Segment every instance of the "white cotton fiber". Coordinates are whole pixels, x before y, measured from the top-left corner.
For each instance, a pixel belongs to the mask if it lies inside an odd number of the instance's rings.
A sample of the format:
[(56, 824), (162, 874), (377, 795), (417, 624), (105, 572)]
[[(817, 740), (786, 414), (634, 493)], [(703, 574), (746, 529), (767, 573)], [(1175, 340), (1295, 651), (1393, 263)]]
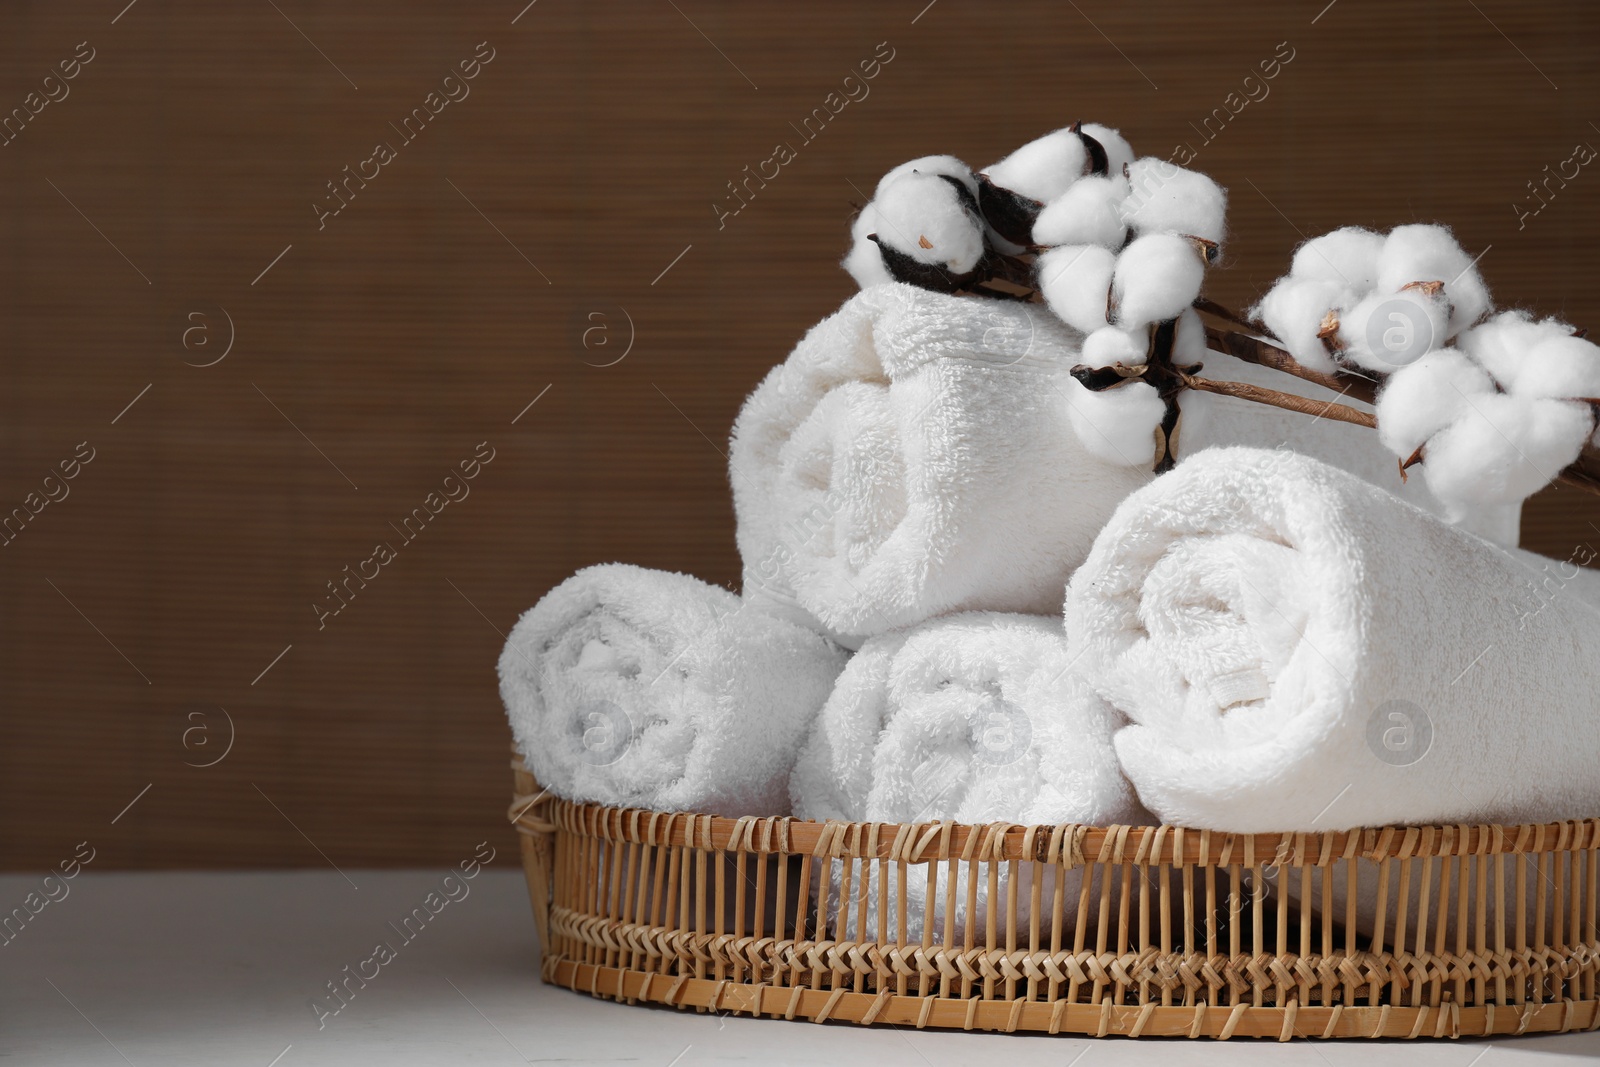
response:
[(1486, 371), (1461, 352), (1446, 348), (1433, 351), (1391, 375), (1379, 394), (1376, 405), (1379, 437), (1385, 447), (1401, 460), (1407, 460), (1432, 437), (1460, 418), (1478, 400), (1495, 392), (1494, 383)]
[(1449, 306), (1441, 292), (1432, 294), (1419, 287), (1396, 292), (1377, 292), (1369, 294), (1340, 316), (1338, 339), (1343, 346), (1340, 356), (1343, 361), (1381, 373), (1390, 373), (1417, 360), (1430, 351), (1443, 346), (1447, 338)]
[(1139, 366), (1146, 362), (1149, 340), (1148, 330), (1126, 331), (1114, 326), (1107, 326), (1090, 333), (1084, 340), (1081, 354), (1083, 363), (1093, 367), (1104, 368), (1120, 364), (1127, 366)]
[(1072, 428), (1087, 451), (1105, 462), (1134, 467), (1145, 467), (1153, 463), (1156, 449), (1155, 432), (1165, 414), (1165, 405), (1154, 387), (1139, 381), (1131, 381), (1100, 392), (1089, 391), (1074, 380), (1069, 388), (1069, 415)]
[(1444, 503), (1454, 521), (1486, 505), (1513, 503), (1526, 499), (1552, 481), (1561, 470), (1576, 460), (1594, 428), (1594, 418), (1587, 405), (1574, 402), (1518, 397), (1504, 393), (1476, 397), (1459, 419), (1430, 439), (1424, 453), (1423, 468), (1429, 489)]
[(881, 241), (921, 262), (936, 265), (957, 274), (963, 274), (973, 269), (985, 251), (982, 222), (952, 184), (943, 177), (918, 170), (903, 174), (882, 188), (875, 199), (878, 218), (877, 234)]
[(914, 159), (901, 164), (892, 169), (881, 178), (873, 196), (879, 196), (890, 185), (905, 175), (914, 171), (927, 175), (943, 175), (954, 178), (964, 184), (976, 197), (977, 193), (977, 182), (970, 168), (962, 160), (950, 155), (931, 155)]
[(1106, 325), (1107, 304), (1116, 256), (1112, 251), (1097, 245), (1057, 246), (1043, 253), (1037, 261), (1036, 270), (1040, 291), (1052, 312), (1075, 329), (1087, 334)]
[(1452, 306), (1448, 336), (1454, 336), (1480, 319), (1490, 308), (1488, 291), (1472, 260), (1446, 227), (1432, 224), (1413, 224), (1397, 227), (1388, 234), (1378, 260), (1377, 289), (1386, 292), (1397, 292), (1413, 282), (1441, 281), (1445, 286), (1445, 295)]
[(1296, 278), (1320, 280), (1361, 294), (1377, 286), (1378, 260), (1385, 243), (1384, 235), (1359, 227), (1342, 228), (1309, 240), (1299, 246), (1292, 259), (1290, 274)]
[(1583, 338), (1570, 335), (1544, 341), (1528, 351), (1524, 357), (1512, 391), (1519, 395), (1534, 397), (1600, 399), (1600, 348)]
[(1456, 344), (1485, 367), (1500, 385), (1508, 390), (1515, 390), (1521, 373), (1525, 354), (1549, 340), (1572, 336), (1572, 327), (1551, 318), (1535, 321), (1527, 311), (1512, 310), (1500, 313), (1461, 334)]
[(1118, 173), (1108, 177), (1086, 177), (1075, 182), (1061, 195), (1047, 204), (1035, 220), (1032, 233), (1035, 244), (1047, 246), (1070, 244), (1097, 244), (1115, 250), (1123, 245), (1127, 230), (1120, 213), (1120, 205), (1128, 190), (1128, 182)]
[(1230, 415), (1236, 417), (1236, 412), (1230, 412), (1229, 404), (1237, 405), (1250, 402), (1188, 388), (1176, 395), (1180, 416), (1174, 431), (1172, 445), (1174, 453), (1181, 461), (1222, 439), (1229, 439), (1230, 433), (1218, 434), (1217, 425), (1226, 425)]
[(1178, 317), (1175, 328), (1172, 355), (1173, 362), (1180, 366), (1198, 363), (1206, 359), (1208, 352), (1208, 344), (1204, 324), (1199, 315), (1193, 308), (1186, 308)]
[(1474, 266), (1451, 283), (1446, 284), (1445, 294), (1451, 304), (1450, 319), (1450, 336), (1456, 336), (1480, 320), (1492, 310), (1492, 301), (1486, 284)]
[(1145, 157), (1134, 162), (1129, 169), (1130, 191), (1122, 203), (1122, 218), (1134, 232), (1143, 234), (1160, 233), (1192, 235), (1219, 244), (1224, 236), (1226, 194), (1222, 188), (1206, 175), (1180, 167), (1156, 157)]
[(1131, 166), (1136, 157), (1132, 147), (1119, 131), (1099, 123), (1082, 123), (1081, 128), (1082, 132), (1092, 137), (1101, 144), (1106, 153), (1108, 162), (1108, 173), (1114, 176), (1123, 174), (1124, 167)]
[(852, 243), (850, 249), (841, 264), (863, 290), (874, 285), (890, 283), (895, 280), (885, 264), (879, 246), (868, 237), (877, 231), (880, 221), (875, 203), (868, 203), (853, 221), (851, 231)]
[(1205, 265), (1198, 251), (1187, 238), (1168, 233), (1153, 233), (1137, 238), (1117, 257), (1112, 285), (1117, 324), (1126, 328), (1176, 317), (1198, 297), (1204, 277)]
[(1075, 181), (1086, 174), (1090, 163), (1089, 151), (1080, 136), (1068, 128), (1062, 128), (1031, 141), (982, 171), (995, 185), (1041, 202), (1048, 202), (1057, 198)]
[(1338, 283), (1317, 277), (1302, 277), (1292, 274), (1280, 279), (1251, 311), (1301, 364), (1330, 374), (1338, 367), (1319, 333), (1328, 311), (1337, 312), (1355, 301), (1354, 295)]
[(1447, 227), (1434, 224), (1413, 224), (1396, 227), (1387, 236), (1379, 257), (1377, 288), (1387, 291), (1395, 291), (1412, 282), (1436, 280), (1448, 283), (1470, 265), (1471, 259), (1461, 247)]

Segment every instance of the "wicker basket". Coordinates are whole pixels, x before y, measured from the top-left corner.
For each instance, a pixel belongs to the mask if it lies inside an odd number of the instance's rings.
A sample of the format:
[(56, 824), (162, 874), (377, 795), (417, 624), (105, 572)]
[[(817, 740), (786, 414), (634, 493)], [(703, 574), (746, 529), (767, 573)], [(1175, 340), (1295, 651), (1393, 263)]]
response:
[[(1204, 1037), (1455, 1037), (1591, 1029), (1599, 1026), (1596, 888), (1600, 875), (1600, 820), (1518, 826), (1391, 827), (1348, 832), (1238, 835), (1171, 827), (820, 823), (788, 818), (730, 818), (609, 808), (554, 799), (514, 758), (515, 795), (510, 815), (520, 837), (547, 982), (607, 998), (761, 1016), (997, 1031)], [(907, 940), (897, 905), (917, 881), (928, 887), (919, 936)], [(897, 936), (840, 937), (860, 930)]]

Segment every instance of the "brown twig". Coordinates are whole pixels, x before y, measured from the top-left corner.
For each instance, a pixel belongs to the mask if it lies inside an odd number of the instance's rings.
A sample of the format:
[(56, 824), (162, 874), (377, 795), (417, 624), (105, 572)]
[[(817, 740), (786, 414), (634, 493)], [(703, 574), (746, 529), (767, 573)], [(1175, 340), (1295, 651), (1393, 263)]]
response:
[(1217, 302), (1201, 297), (1192, 305), (1198, 310), (1248, 330), (1248, 335), (1206, 326), (1208, 342), (1235, 357), (1285, 372), (1367, 403), (1373, 403), (1381, 380), (1346, 372), (1329, 373), (1316, 370), (1302, 364), (1280, 344), (1271, 339), (1263, 324), (1248, 320), (1244, 316)]
[(1374, 415), (1334, 401), (1321, 401), (1245, 383), (1223, 381), (1183, 375), (1184, 384), (1191, 389), (1234, 397), (1318, 417), (1322, 417), (1376, 429), (1377, 421)]
[(1163, 417), (1157, 429), (1154, 473), (1161, 474), (1173, 468), (1177, 461), (1176, 438), (1181, 412), (1177, 397), (1186, 386), (1185, 380), (1188, 375), (1199, 370), (1199, 366), (1179, 367), (1172, 360), (1176, 331), (1176, 319), (1159, 322), (1152, 331), (1147, 358), (1145, 380), (1155, 387), (1165, 406)]
[(1213, 348), (1242, 360), (1281, 371), (1365, 403), (1374, 403), (1379, 383), (1368, 378), (1346, 373), (1329, 374), (1303, 365), (1284, 349), (1260, 338), (1207, 326), (1206, 334), (1209, 345)]
[(1233, 311), (1226, 306), (1204, 297), (1199, 297), (1194, 301), (1193, 305), (1197, 311), (1209, 314), (1256, 333), (1266, 333), (1261, 325), (1249, 320), (1239, 313)]

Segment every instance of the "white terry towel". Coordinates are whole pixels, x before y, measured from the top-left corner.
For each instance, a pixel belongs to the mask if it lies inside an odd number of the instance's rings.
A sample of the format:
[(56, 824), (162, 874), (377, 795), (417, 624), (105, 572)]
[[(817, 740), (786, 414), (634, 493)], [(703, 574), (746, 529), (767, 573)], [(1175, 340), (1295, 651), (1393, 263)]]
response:
[(561, 797), (612, 805), (739, 816), (788, 814), (787, 780), (796, 754), (847, 656), (823, 636), (747, 607), (735, 594), (688, 576), (618, 564), (587, 567), (552, 590), (514, 626), (499, 662), (501, 692), (520, 752), (540, 783)]
[[(976, 612), (950, 616), (869, 640), (843, 671), (795, 766), (790, 786), (796, 816), (819, 820), (908, 823), (954, 820), (964, 823), (1103, 824), (1147, 821), (1117, 764), (1110, 740), (1121, 718), (1075, 675), (1059, 619)], [(927, 890), (926, 877), (908, 877), (908, 937), (921, 937)], [(946, 865), (939, 865), (933, 929), (941, 933)], [(876, 887), (856, 885), (853, 890), (876, 900)], [(986, 879), (978, 879), (979, 908), (987, 895)], [(957, 884), (967, 885), (967, 864), (961, 864)], [(964, 916), (967, 894), (962, 888), (958, 925)], [(873, 936), (874, 922), (855, 936)], [(1066, 895), (1076, 902), (1076, 885)]]
[(1124, 502), (1069, 585), (1065, 627), (1086, 678), (1133, 722), (1116, 736), (1117, 751), (1145, 806), (1169, 823), (1238, 832), (1334, 830), (1361, 826), (1483, 820), (1514, 823), (1588, 816), (1600, 810), (1600, 731), (1595, 730), (1594, 690), (1600, 675), (1600, 574), (1481, 540), (1324, 463), (1287, 452), (1223, 448), (1198, 454)]
[(1040, 305), (989, 298), (948, 296), (897, 283), (864, 289), (810, 331), (784, 363), (774, 368), (746, 402), (733, 431), (730, 465), (747, 599), (827, 630), (853, 648), (872, 635), (953, 611), (979, 609), (1054, 614), (1062, 586), (1118, 500), (1151, 477), (1148, 471), (1097, 461), (1081, 446), (1068, 420), (1068, 397), (1081, 387), (1068, 374), (1078, 359), (1078, 336)]
[[(1085, 390), (1069, 373), (1082, 357), (1082, 337), (1040, 305), (971, 296), (948, 296), (897, 283), (868, 287), (812, 329), (748, 398), (734, 428), (729, 460), (747, 599), (767, 610), (821, 630), (854, 649), (867, 637), (950, 612), (976, 610), (1055, 614), (1066, 581), (1119, 501), (1153, 477), (1147, 466), (1108, 462), (1084, 447), (1072, 423), (1100, 436), (1098, 451), (1115, 450), (1116, 427), (1096, 428)], [(1179, 455), (1218, 445), (1281, 446), (1321, 457), (1434, 509), (1422, 478), (1402, 486), (1394, 458), (1369, 430), (1228, 397), (1187, 393)], [(1214, 353), (1204, 358), (1208, 375), (1315, 395), (1318, 388), (1284, 374)], [(1507, 509), (1513, 540), (1517, 509)]]

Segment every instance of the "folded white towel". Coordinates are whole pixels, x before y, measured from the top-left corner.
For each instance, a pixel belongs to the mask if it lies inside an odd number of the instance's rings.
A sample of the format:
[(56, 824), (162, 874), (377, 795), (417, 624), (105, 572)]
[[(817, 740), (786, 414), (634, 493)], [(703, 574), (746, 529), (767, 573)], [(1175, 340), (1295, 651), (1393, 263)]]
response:
[[(1117, 764), (1110, 740), (1121, 719), (1076, 676), (1058, 619), (995, 613), (963, 613), (870, 639), (844, 669), (796, 764), (790, 786), (796, 815), (809, 819), (906, 823), (953, 820), (965, 823), (1099, 824), (1147, 821)], [(926, 878), (914, 876), (907, 881), (909, 937), (920, 937), (927, 890)], [(943, 930), (943, 916), (936, 903), (935, 930)], [(957, 884), (966, 885), (967, 864), (961, 864)], [(987, 897), (987, 884), (978, 885), (979, 907)], [(855, 886), (875, 899), (876, 888)], [(966, 914), (964, 891), (957, 922)], [(949, 871), (939, 868), (940, 886)]]
[(1317, 460), (1284, 452), (1223, 448), (1198, 454), (1124, 502), (1067, 590), (1066, 630), (1086, 679), (1134, 722), (1117, 735), (1116, 749), (1144, 804), (1169, 823), (1240, 832), (1324, 830), (1373, 825), (1481, 820), (1523, 822), (1587, 816), (1600, 809), (1600, 733), (1594, 729), (1594, 691), (1600, 676), (1600, 575), (1574, 565), (1594, 558), (1594, 550), (1563, 563), (1490, 544)]
[(1078, 338), (1044, 308), (1023, 302), (941, 295), (899, 283), (869, 287), (811, 330), (784, 363), (773, 369), (747, 401), (733, 431), (730, 465), (747, 599), (799, 620), (814, 620), (854, 648), (866, 637), (952, 611), (979, 609), (1055, 613), (1061, 587), (1117, 501), (1151, 476), (1148, 471), (1098, 461), (1082, 447), (1067, 417), (1069, 398), (1083, 389), (1068, 373), (1077, 360)]
[(541, 784), (562, 797), (608, 804), (742, 816), (788, 814), (787, 780), (798, 750), (847, 655), (822, 636), (748, 607), (735, 594), (685, 575), (614, 564), (586, 568), (556, 587), (518, 621), (499, 660), (501, 692), (520, 752)]

